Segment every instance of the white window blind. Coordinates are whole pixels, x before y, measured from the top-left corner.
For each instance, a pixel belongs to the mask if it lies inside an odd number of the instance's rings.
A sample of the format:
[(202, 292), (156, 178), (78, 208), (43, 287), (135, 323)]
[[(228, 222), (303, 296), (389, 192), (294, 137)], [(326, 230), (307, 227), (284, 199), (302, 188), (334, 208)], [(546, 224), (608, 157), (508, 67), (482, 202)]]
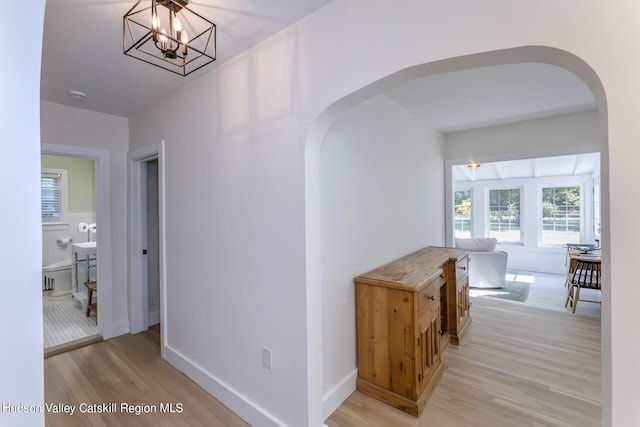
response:
[(41, 175), (41, 200), (42, 222), (57, 222), (61, 221), (62, 211), (61, 177), (61, 174), (57, 173), (47, 173), (43, 172)]

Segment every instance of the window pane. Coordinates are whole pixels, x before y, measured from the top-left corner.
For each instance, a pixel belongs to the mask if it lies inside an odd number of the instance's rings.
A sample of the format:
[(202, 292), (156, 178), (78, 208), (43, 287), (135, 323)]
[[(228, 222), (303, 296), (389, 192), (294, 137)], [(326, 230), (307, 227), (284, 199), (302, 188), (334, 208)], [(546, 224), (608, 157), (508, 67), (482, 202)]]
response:
[(542, 188), (542, 244), (549, 245), (564, 245), (568, 243), (580, 243), (581, 238), (580, 221), (580, 187), (564, 187)]
[(59, 175), (43, 174), (41, 178), (41, 204), (42, 218), (43, 222), (53, 222), (61, 220), (61, 189), (60, 191), (61, 179)]
[(489, 219), (490, 217), (489, 237), (494, 237), (501, 242), (521, 242), (520, 221), (520, 189), (506, 189), (502, 190), (489, 190), (490, 208)]
[(471, 190), (464, 191), (455, 191), (454, 221), (455, 237), (467, 238), (471, 238)]

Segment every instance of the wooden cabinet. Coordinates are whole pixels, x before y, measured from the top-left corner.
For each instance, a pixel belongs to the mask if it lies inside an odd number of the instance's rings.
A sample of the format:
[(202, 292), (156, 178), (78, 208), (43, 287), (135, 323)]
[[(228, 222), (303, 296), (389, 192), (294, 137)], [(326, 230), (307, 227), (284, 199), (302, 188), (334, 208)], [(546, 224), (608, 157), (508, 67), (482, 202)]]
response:
[(442, 373), (439, 315), (439, 288), (436, 280), (432, 280), (422, 291), (396, 289), (369, 283), (357, 282), (358, 357), (359, 375), (357, 382), (359, 389), (417, 416), (421, 412)]
[[(356, 292), (358, 367), (357, 389), (416, 416), (420, 415), (443, 373), (442, 352), (450, 337), (456, 337), (452, 342), (458, 343), (458, 337), (469, 318), (468, 301), (468, 285), (458, 289), (456, 273), (459, 264), (461, 272), (460, 277), (463, 283), (466, 276), (466, 254), (452, 249), (431, 247), (416, 252), (356, 278)], [(460, 300), (461, 311), (455, 308), (458, 300), (467, 294), (466, 302)], [(446, 334), (446, 343), (442, 333)]]
[(443, 267), (447, 271), (446, 275), (446, 279), (449, 284), (447, 287), (449, 300), (448, 304), (449, 324), (448, 332), (450, 336), (451, 344), (458, 345), (460, 338), (469, 322), (470, 318), (469, 284), (468, 277), (468, 257), (464, 256), (459, 258), (450, 260)]

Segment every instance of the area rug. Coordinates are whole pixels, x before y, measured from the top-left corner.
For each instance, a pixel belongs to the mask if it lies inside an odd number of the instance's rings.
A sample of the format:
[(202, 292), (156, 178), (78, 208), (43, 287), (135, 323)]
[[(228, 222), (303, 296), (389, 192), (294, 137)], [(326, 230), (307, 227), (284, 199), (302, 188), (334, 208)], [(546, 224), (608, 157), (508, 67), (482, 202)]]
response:
[(470, 288), (470, 296), (485, 296), (495, 298), (504, 299), (521, 302), (525, 302), (529, 293), (530, 283), (518, 281), (506, 281), (504, 288), (494, 289), (490, 289)]

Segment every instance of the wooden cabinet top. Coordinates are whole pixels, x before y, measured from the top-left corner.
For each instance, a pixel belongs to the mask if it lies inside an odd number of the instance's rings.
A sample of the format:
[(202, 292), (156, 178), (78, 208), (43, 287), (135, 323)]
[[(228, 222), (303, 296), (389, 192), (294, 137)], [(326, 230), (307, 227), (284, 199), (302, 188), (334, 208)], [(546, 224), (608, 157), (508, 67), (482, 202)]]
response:
[(441, 247), (426, 247), (359, 276), (355, 280), (356, 283), (366, 283), (413, 291), (419, 291), (430, 282), (444, 273), (442, 268), (444, 264), (450, 260), (460, 260), (467, 256), (466, 251), (458, 249)]

